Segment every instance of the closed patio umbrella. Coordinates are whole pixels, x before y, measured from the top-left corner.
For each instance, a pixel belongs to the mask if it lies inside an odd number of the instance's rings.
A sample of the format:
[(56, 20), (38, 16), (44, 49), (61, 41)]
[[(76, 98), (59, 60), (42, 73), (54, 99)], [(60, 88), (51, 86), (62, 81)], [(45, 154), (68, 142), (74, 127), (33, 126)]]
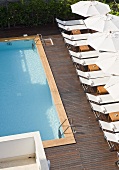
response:
[(113, 98), (115, 100), (119, 99), (119, 76), (111, 76), (111, 77), (107, 83), (104, 87), (109, 93)]
[(86, 25), (88, 29), (90, 29), (101, 32), (110, 31), (119, 31), (119, 16), (108, 14), (104, 15), (98, 15), (90, 17), (84, 20), (85, 24)]
[(114, 53), (112, 52), (103, 52), (105, 53), (100, 53), (98, 58), (96, 62), (96, 63), (101, 69), (104, 73), (107, 73), (111, 75), (119, 75), (119, 52)]
[(119, 32), (107, 32), (109, 33), (105, 32), (101, 33), (99, 32), (95, 32), (97, 33), (94, 33), (88, 36), (87, 43), (88, 44), (96, 50), (99, 51), (115, 52), (119, 51)]
[(72, 5), (71, 6), (72, 12), (79, 15), (86, 17), (92, 16), (94, 15), (98, 15), (102, 14), (102, 15), (110, 12), (110, 8), (109, 5), (96, 1), (80, 1)]

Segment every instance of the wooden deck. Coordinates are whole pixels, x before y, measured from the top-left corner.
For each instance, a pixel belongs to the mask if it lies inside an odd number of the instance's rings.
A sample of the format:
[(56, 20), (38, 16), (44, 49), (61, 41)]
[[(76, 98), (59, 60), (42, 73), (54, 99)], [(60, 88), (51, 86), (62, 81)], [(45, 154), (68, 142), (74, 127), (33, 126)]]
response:
[(77, 133), (75, 134), (76, 144), (62, 146), (50, 148), (45, 149), (47, 159), (49, 159), (51, 163), (51, 170), (116, 170), (119, 168), (115, 166), (115, 162), (117, 159), (116, 152), (110, 152), (107, 142), (104, 139), (102, 131), (101, 131), (93, 113), (91, 110), (82, 87), (77, 77), (74, 66), (69, 56), (67, 49), (59, 32), (56, 26), (48, 26), (44, 28), (35, 28), (15, 29), (3, 31), (0, 31), (0, 37), (5, 37), (20, 36), (27, 33), (29, 35), (38, 33), (43, 35), (43, 38), (52, 38), (54, 45), (52, 46), (49, 45), (44, 47), (49, 62), (60, 94), (62, 100), (68, 117), (73, 119), (73, 124), (76, 128)]

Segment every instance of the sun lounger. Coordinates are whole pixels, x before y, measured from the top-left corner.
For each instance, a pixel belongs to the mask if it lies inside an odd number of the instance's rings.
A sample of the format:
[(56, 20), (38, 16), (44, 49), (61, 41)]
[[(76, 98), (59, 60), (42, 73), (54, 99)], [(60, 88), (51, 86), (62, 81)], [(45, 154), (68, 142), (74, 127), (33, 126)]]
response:
[(87, 40), (81, 40), (75, 41), (64, 38), (65, 43), (69, 45), (76, 46), (74, 47), (79, 46), (89, 45), (87, 43)]
[(107, 83), (110, 77), (105, 77), (93, 79), (88, 79), (81, 77), (79, 77), (79, 79), (81, 83), (82, 84), (87, 85), (93, 87), (104, 85)]
[(90, 102), (91, 106), (91, 107), (94, 111), (99, 112), (104, 114), (108, 114), (114, 112), (118, 112), (119, 110), (119, 103), (114, 103), (110, 104), (100, 105)]
[(84, 30), (88, 28), (84, 25), (76, 25), (66, 26), (58, 23), (58, 27), (66, 31), (79, 30)]
[(70, 40), (87, 40), (88, 37), (90, 33), (82, 34), (73, 35), (69, 35), (65, 33), (62, 32), (61, 35), (62, 33), (63, 38), (66, 38)]
[(84, 66), (92, 64), (95, 64), (97, 60), (97, 58), (84, 59), (80, 59), (73, 57), (72, 58), (73, 63), (79, 64)]
[(99, 119), (99, 124), (102, 129), (102, 130), (111, 131), (117, 133), (115, 132), (119, 132), (119, 121), (115, 122), (107, 122), (100, 120)]
[(82, 19), (78, 20), (73, 20), (63, 21), (57, 18), (56, 17), (56, 22), (63, 25), (67, 26), (76, 25), (84, 25), (84, 21)]
[(96, 71), (90, 71), (86, 72), (76, 69), (77, 75), (85, 78), (92, 79), (104, 77), (109, 76), (109, 75), (104, 73), (102, 70)]
[(96, 103), (101, 104), (112, 103), (119, 102), (119, 100), (114, 100), (110, 94), (96, 95), (98, 96), (88, 93), (86, 93), (86, 96), (88, 100)]
[(78, 52), (76, 52), (69, 50), (70, 57), (71, 56), (75, 57), (81, 59), (85, 58), (83, 59), (90, 58), (97, 58), (99, 56), (99, 52), (94, 50), (94, 51)]
[(117, 151), (119, 148), (119, 144), (118, 146), (119, 142), (119, 133), (112, 133), (104, 131), (103, 130), (104, 136), (104, 137), (107, 141), (110, 149), (110, 151), (112, 151), (116, 149)]
[(102, 132), (104, 132), (104, 136), (106, 140), (114, 142), (119, 143), (119, 134), (117, 133), (112, 133), (104, 131)]
[(79, 77), (80, 82), (84, 90), (84, 91), (88, 93), (89, 91), (89, 93), (94, 92), (94, 88), (97, 88), (97, 86), (101, 86), (106, 84), (108, 82), (109, 78), (109, 77), (98, 78), (92, 79), (88, 79), (81, 77)]

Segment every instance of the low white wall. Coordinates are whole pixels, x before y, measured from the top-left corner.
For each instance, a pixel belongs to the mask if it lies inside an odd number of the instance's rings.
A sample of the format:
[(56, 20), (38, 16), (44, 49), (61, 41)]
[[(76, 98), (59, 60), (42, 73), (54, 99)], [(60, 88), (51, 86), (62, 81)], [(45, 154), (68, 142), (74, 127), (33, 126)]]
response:
[(46, 157), (42, 143), (42, 141), (39, 132), (32, 132), (28, 133), (22, 134), (8, 136), (2, 137), (0, 137), (0, 160), (11, 159), (13, 158), (22, 156), (35, 154), (36, 156), (36, 162), (39, 168), (43, 170), (49, 170), (47, 161)]
[(12, 158), (13, 157), (18, 157), (26, 155), (33, 154), (35, 153), (35, 147), (34, 138), (32, 137), (28, 137), (30, 138), (24, 138), (20, 139), (12, 140), (1, 142), (0, 143), (0, 159)]

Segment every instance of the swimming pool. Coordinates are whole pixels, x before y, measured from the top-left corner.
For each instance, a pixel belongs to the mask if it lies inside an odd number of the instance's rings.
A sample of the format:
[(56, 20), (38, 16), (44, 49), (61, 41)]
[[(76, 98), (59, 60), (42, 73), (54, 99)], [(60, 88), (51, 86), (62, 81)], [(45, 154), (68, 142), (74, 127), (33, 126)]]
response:
[(58, 134), (58, 130), (60, 123), (56, 109), (52, 97), (44, 70), (36, 48), (31, 44), (35, 44), (33, 40), (19, 40), (21, 41), (0, 42), (0, 136), (4, 136), (17, 134), (36, 131), (40, 131), (41, 137), (43, 141), (48, 140), (57, 139), (59, 138)]

